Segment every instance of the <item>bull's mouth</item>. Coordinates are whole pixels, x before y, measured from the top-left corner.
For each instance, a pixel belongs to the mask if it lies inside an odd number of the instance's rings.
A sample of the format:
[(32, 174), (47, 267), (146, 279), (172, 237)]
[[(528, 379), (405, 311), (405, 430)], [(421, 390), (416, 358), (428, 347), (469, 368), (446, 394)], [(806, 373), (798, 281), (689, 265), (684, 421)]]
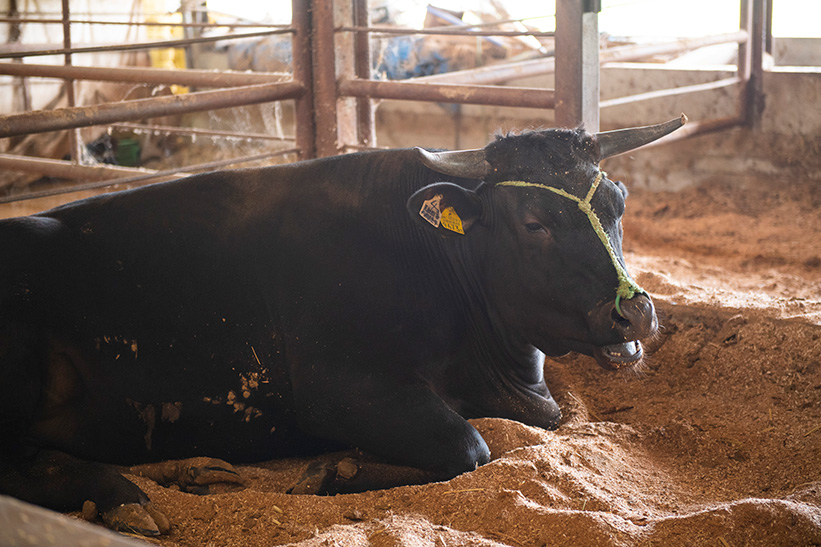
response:
[(602, 368), (613, 371), (621, 369), (637, 363), (643, 358), (643, 349), (640, 341), (636, 340), (620, 344), (609, 345), (595, 348), (593, 355)]

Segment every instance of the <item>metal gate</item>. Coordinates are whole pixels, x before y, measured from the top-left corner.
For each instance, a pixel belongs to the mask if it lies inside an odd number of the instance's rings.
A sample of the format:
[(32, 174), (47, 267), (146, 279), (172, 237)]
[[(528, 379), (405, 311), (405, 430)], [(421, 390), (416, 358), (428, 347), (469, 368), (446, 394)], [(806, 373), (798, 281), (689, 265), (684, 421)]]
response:
[[(21, 78), (63, 78), (68, 107), (0, 116), (0, 138), (69, 130), (72, 136), (71, 158), (63, 160), (0, 153), (0, 168), (91, 182), (38, 192), (26, 192), (0, 198), (1, 202), (114, 185), (147, 183), (178, 177), (188, 173), (284, 156), (302, 159), (333, 155), (376, 146), (373, 100), (388, 99), (555, 109), (556, 125), (598, 131), (600, 107), (726, 87), (738, 88), (738, 111), (718, 119), (694, 121), (666, 140), (676, 139), (731, 127), (756, 124), (762, 110), (762, 55), (770, 33), (771, 0), (741, 0), (741, 19), (738, 32), (661, 44), (623, 46), (599, 51), (598, 13), (601, 9), (599, 0), (556, 0), (556, 33), (494, 30), (492, 26), (475, 25), (412, 29), (370, 26), (367, 0), (292, 0), (292, 19), (289, 25), (244, 24), (242, 33), (212, 36), (187, 36), (183, 39), (111, 45), (73, 46), (71, 32), (72, 24), (107, 25), (115, 22), (72, 18), (68, 0), (63, 0), (60, 19), (11, 13), (0, 21), (11, 26), (35, 22), (62, 28), (63, 48), (0, 52), (0, 74)], [(274, 150), (248, 157), (199, 163), (158, 171), (102, 165), (83, 165), (78, 127), (116, 124), (127, 127), (130, 122), (161, 116), (272, 102), (293, 101), (294, 138), (279, 139)], [(376, 80), (371, 77), (371, 36), (375, 34), (428, 34), (482, 36), (555, 36), (555, 56), (398, 81)], [(109, 52), (192, 46), (200, 43), (254, 38), (279, 34), (291, 36), (292, 66), (290, 73), (264, 73), (132, 67), (106, 68), (72, 65), (72, 55), (93, 52)], [(727, 42), (739, 43), (739, 62), (735, 76), (709, 83), (649, 92), (599, 103), (599, 69), (602, 62), (636, 60), (651, 54), (667, 53)], [(184, 85), (211, 90), (84, 106), (77, 104), (73, 92), (75, 80)], [(555, 72), (556, 89), (497, 85), (508, 80)], [(197, 20), (195, 11), (176, 26), (192, 31), (217, 26)], [(64, 65), (47, 65), (30, 62), (42, 55), (63, 55)], [(225, 132), (165, 127), (164, 131), (217, 135)], [(273, 139), (268, 135), (233, 133), (244, 138)], [(130, 25), (157, 25), (161, 24), (132, 21)]]

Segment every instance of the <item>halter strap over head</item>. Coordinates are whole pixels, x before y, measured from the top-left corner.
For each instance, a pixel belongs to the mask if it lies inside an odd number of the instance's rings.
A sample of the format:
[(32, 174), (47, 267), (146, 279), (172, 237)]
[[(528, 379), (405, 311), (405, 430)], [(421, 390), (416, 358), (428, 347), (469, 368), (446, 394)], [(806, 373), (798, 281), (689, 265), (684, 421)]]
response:
[(594, 230), (604, 246), (615, 268), (619, 283), (616, 293), (615, 306), (617, 313), (623, 317), (620, 307), (620, 299), (628, 300), (639, 294), (647, 294), (644, 290), (635, 283), (618, 260), (609, 237), (592, 207), (591, 201), (605, 173), (599, 170), (585, 198), (582, 199), (560, 188), (534, 183), (522, 181), (504, 181), (496, 184), (496, 186), (525, 187), (535, 187), (547, 190), (577, 203), (579, 209), (586, 215)]

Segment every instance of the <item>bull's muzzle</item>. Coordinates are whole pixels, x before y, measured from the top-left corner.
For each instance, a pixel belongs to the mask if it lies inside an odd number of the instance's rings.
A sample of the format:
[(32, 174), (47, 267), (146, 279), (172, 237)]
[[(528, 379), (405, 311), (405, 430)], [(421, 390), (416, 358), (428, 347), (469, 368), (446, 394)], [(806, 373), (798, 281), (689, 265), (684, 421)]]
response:
[(643, 350), (640, 340), (655, 334), (658, 328), (658, 321), (652, 301), (645, 293), (635, 295), (632, 299), (621, 300), (618, 308), (615, 300), (601, 305), (591, 313), (590, 327), (595, 334), (601, 333), (602, 338), (615, 341), (612, 343), (600, 346), (595, 349), (594, 356), (602, 367), (609, 370), (614, 370), (638, 363), (643, 358)]

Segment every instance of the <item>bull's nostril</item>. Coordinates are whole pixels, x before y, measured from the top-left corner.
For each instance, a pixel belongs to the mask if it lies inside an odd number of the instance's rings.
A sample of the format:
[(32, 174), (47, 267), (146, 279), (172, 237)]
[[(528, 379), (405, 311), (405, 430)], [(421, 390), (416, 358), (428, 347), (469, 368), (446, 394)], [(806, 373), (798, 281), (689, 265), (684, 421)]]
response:
[(631, 326), (631, 321), (623, 316), (614, 308), (611, 311), (611, 317), (614, 323), (620, 327), (627, 328)]

